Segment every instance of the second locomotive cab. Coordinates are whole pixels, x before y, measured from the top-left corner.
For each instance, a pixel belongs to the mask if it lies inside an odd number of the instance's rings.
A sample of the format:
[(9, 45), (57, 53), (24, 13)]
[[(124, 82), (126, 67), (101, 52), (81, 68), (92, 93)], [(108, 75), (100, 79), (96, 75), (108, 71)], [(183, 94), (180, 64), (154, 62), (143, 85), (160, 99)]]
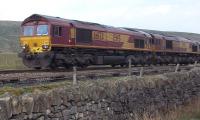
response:
[(38, 69), (45, 68), (49, 68), (53, 69), (59, 67), (63, 67), (68, 68), (74, 65), (81, 67), (86, 67), (90, 65), (109, 65), (113, 66), (119, 65), (124, 66), (128, 64), (128, 60), (131, 59), (134, 65), (166, 64), (177, 63), (184, 64), (193, 63), (196, 61), (200, 61), (200, 46), (199, 42), (195, 42), (186, 38), (175, 36), (165, 36), (157, 34), (150, 34), (142, 31), (138, 31), (130, 28), (119, 28), (93, 23), (74, 20), (70, 20), (57, 17), (46, 16), (44, 15), (34, 14), (29, 17), (22, 22), (21, 29), (20, 44), (23, 50), (20, 54), (20, 56), (23, 60), (23, 62), (27, 67), (32, 68)]

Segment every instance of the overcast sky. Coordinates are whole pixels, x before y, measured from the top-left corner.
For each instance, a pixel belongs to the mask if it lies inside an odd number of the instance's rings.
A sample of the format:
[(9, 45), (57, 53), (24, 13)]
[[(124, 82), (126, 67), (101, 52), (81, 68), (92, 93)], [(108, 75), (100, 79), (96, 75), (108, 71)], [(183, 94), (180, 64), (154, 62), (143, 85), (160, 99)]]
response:
[(168, 31), (176, 31), (189, 32), (200, 33), (200, 0), (0, 0), (1, 5), (0, 10), (0, 20), (7, 20), (22, 21), (27, 17), (34, 13), (61, 17), (69, 19), (75, 19), (85, 21), (95, 22), (108, 25), (119, 27), (129, 27), (145, 29), (150, 29)]

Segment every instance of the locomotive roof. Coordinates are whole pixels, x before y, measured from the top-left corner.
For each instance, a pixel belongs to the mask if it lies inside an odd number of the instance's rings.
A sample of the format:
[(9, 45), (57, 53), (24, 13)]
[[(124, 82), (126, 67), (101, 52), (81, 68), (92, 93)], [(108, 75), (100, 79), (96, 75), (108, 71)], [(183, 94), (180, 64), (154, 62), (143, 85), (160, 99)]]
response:
[(105, 25), (99, 24), (97, 23), (87, 22), (76, 20), (71, 20), (58, 17), (54, 17), (50, 16), (37, 14), (34, 14), (24, 20), (22, 23), (22, 25), (31, 21), (39, 21), (41, 20), (49, 22), (53, 24), (54, 23), (58, 23), (62, 25), (70, 25), (70, 24), (78, 28), (92, 29), (95, 30), (103, 31), (114, 32), (124, 34), (133, 35), (139, 37), (149, 37), (151, 36), (147, 33), (142, 32), (144, 31), (132, 31), (127, 29), (121, 28)]
[(146, 32), (139, 30), (138, 30), (131, 28), (122, 28), (128, 30), (128, 31), (132, 31), (132, 34), (136, 35), (140, 34), (141, 37), (150, 38), (148, 39), (152, 38), (150, 34)]
[(63, 23), (63, 25), (67, 25), (71, 24), (76, 27), (81, 28), (93, 29), (103, 31), (107, 30), (106, 31), (123, 33), (127, 34), (131, 34), (131, 32), (126, 30), (110, 26), (98, 24), (98, 23), (87, 22), (76, 20), (71, 20), (58, 17), (54, 17), (45, 15), (34, 14), (24, 20), (22, 24), (22, 25), (28, 22), (37, 20), (40, 21), (38, 20), (42, 20), (52, 23), (58, 23), (62, 25)]
[(156, 39), (163, 39), (164, 36), (159, 34), (150, 34)]
[(87, 22), (76, 20), (71, 20), (58, 17), (47, 16), (47, 15), (34, 14), (24, 20), (22, 23), (22, 25), (23, 25), (29, 22), (34, 21), (40, 21), (40, 20), (49, 22), (53, 24), (56, 23), (60, 25), (72, 25), (78, 28), (92, 29), (95, 30), (103, 31), (114, 32), (124, 34), (132, 35), (139, 38), (144, 38), (148, 39), (152, 38), (151, 35), (152, 35), (157, 39), (173, 40), (176, 41), (182, 41), (196, 43), (191, 40), (187, 39), (183, 37), (175, 36), (166, 36), (158, 34), (153, 34), (131, 28), (124, 28), (114, 27), (106, 25), (99, 24), (97, 23)]

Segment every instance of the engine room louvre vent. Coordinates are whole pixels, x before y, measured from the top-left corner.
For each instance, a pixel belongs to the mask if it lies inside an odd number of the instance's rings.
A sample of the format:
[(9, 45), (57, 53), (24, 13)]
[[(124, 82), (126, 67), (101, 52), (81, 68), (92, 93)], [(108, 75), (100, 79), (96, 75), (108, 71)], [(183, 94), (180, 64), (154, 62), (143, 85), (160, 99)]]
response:
[(79, 42), (84, 43), (88, 43), (92, 42), (92, 31), (90, 30), (79, 28), (76, 30), (76, 41)]
[(166, 40), (166, 49), (173, 49), (173, 42), (170, 40)]
[(134, 44), (135, 42), (135, 48), (144, 48), (144, 40), (140, 39), (135, 39), (135, 40)]
[(192, 45), (192, 52), (197, 52), (198, 51), (198, 47), (196, 45)]

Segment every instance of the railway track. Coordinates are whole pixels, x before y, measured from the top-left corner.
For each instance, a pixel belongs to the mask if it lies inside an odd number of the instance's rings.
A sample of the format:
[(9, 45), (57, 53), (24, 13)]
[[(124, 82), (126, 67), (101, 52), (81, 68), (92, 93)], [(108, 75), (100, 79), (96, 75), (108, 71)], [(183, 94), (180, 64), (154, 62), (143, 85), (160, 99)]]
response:
[[(37, 85), (43, 83), (49, 83), (54, 82), (63, 81), (67, 80), (72, 81), (73, 77), (73, 71), (71, 70), (65, 70), (60, 69), (60, 70), (33, 70), (14, 70), (0, 71), (0, 87), (7, 86), (19, 87), (24, 86)], [(83, 69), (78, 69), (77, 75), (77, 79), (80, 80), (96, 79), (101, 78), (108, 77), (127, 76), (129, 73), (127, 68), (115, 67), (117, 68), (105, 67), (97, 67), (99, 68), (93, 67), (89, 67), (91, 68)], [(147, 66), (143, 68), (144, 75), (162, 74), (163, 73), (170, 72), (174, 72), (175, 70), (175, 66)], [(142, 67), (132, 67), (131, 72), (132, 75), (139, 75)], [(179, 71), (181, 70), (181, 71), (185, 70), (186, 71), (191, 69), (195, 67), (191, 65), (189, 66), (180, 66)]]
[[(27, 73), (42, 72), (56, 72), (54, 71), (59, 72), (71, 72), (74, 70), (70, 69), (57, 69), (53, 70), (47, 69), (38, 70), (32, 69), (12, 69), (8, 70), (0, 70), (0, 74), (4, 74), (19, 73)], [(118, 67), (102, 66), (90, 66), (92, 67), (84, 68), (79, 68), (76, 70), (81, 71), (85, 71), (96, 70), (100, 70), (115, 69), (123, 69), (122, 67)], [(155, 68), (168, 67), (173, 67), (176, 65), (169, 65), (167, 66), (144, 66), (144, 68), (152, 68), (157, 67)], [(141, 66), (134, 66), (131, 68), (136, 69), (141, 68)], [(187, 66), (180, 66), (183, 67), (189, 67)], [(124, 68), (127, 69), (127, 67)]]
[[(4, 74), (19, 73), (27, 73), (42, 72), (56, 72), (54, 71), (59, 72), (71, 72), (74, 70), (70, 69), (64, 69), (60, 68), (62, 69), (57, 69), (53, 70), (47, 69), (38, 70), (32, 69), (23, 69), (19, 70), (15, 69), (5, 70), (0, 70), (0, 74)], [(83, 71), (94, 70), (98, 70), (109, 69), (112, 67), (108, 66), (99, 66), (101, 67), (91, 66), (93, 67), (83, 68), (78, 68), (78, 71)], [(114, 67), (116, 68), (111, 68), (114, 69), (119, 69), (119, 67)]]

